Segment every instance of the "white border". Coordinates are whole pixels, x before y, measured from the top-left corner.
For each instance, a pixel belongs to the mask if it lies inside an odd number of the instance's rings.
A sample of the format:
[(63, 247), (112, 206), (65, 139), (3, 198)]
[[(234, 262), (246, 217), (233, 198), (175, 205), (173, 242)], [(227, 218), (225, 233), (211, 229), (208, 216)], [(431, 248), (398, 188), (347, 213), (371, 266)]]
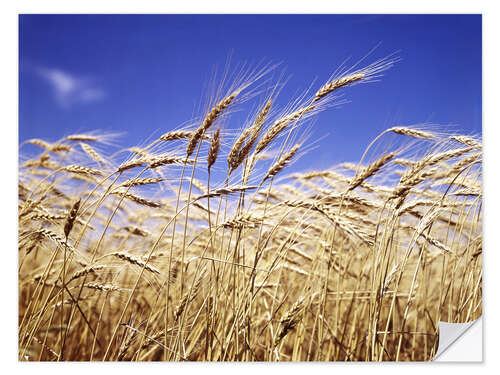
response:
[(441, 1), (423, 0), (416, 1), (382, 0), (375, 1), (365, 0), (360, 0), (348, 2), (331, 2), (319, 0), (298, 1), (294, 0), (257, 0), (241, 2), (229, 0), (193, 1), (150, 1), (146, 0), (140, 1), (132, 0), (110, 1), (97, 0), (77, 1), (49, 0), (42, 1), (32, 0), (21, 0), (16, 2), (16, 6), (9, 7), (19, 13), (300, 13), (404, 13), (482, 13), (486, 9), (492, 9), (488, 1), (440, 0)]
[[(483, 358), (483, 329), (482, 324), (483, 320), (482, 317), (470, 323), (449, 323), (439, 322), (440, 335), (439, 340), (439, 347), (435, 359), (436, 362), (481, 362)], [(444, 338), (442, 334), (446, 331), (448, 337)]]

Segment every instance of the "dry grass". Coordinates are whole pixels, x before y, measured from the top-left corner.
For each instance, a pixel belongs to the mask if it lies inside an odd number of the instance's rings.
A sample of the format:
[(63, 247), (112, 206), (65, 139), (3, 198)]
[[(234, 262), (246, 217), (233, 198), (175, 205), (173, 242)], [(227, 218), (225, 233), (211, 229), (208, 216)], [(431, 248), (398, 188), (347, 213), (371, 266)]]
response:
[(394, 126), (381, 134), (368, 147), (359, 164), (347, 163), (327, 170), (285, 173), (306, 145), (304, 138), (297, 142), (303, 122), (334, 104), (332, 93), (370, 80), (393, 63), (384, 59), (363, 69), (333, 78), (308, 98), (301, 98), (282, 110), (275, 108), (276, 96), (263, 98), (247, 125), (236, 135), (223, 130), (233, 108), (260, 91), (252, 89), (264, 73), (260, 71), (218, 93), (196, 127), (168, 132), (148, 146), (129, 149), (129, 160), (118, 160), (95, 149), (105, 137), (82, 134), (70, 135), (53, 144), (34, 139), (27, 142), (40, 147), (42, 153), (21, 163), (19, 182), (19, 360), (198, 361), (420, 361), (433, 359), (438, 345), (438, 321), (461, 322), (473, 320), (481, 314), (482, 248), (481, 141), (469, 136), (440, 134), (409, 127)]

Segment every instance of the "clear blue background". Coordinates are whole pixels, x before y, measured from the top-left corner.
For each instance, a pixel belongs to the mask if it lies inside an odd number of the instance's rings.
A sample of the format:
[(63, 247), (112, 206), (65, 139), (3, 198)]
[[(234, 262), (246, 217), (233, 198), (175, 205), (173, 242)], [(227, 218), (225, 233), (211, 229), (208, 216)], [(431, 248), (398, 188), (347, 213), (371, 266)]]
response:
[[(115, 132), (127, 132), (118, 142), (124, 147), (140, 144), (154, 134), (158, 135), (176, 127), (200, 113), (195, 111), (208, 95), (205, 89), (215, 66), (223, 67), (230, 52), (234, 62), (258, 62), (262, 60), (280, 62), (290, 78), (280, 95), (279, 104), (283, 106), (299, 92), (308, 88), (315, 79), (316, 90), (346, 58), (351, 56), (350, 64), (356, 62), (375, 46), (382, 43), (368, 59), (367, 63), (396, 51), (401, 60), (377, 82), (353, 87), (343, 91), (347, 104), (320, 114), (314, 124), (312, 140), (317, 139), (319, 148), (298, 161), (300, 167), (324, 168), (341, 161), (359, 159), (365, 147), (381, 130), (392, 125), (430, 122), (469, 134), (481, 134), (481, 15), (20, 15), (20, 73), (19, 142), (32, 138), (57, 139), (64, 135), (98, 129)], [(56, 70), (85, 82), (87, 96), (75, 90), (62, 100), (51, 82), (39, 72)], [(230, 123), (233, 128), (242, 125)]]

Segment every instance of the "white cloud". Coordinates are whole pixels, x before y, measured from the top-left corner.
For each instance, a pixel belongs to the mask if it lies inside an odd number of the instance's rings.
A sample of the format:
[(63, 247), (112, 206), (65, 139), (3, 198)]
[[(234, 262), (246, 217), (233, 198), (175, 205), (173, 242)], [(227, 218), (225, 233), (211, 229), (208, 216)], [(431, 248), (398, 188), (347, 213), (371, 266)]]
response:
[(52, 86), (56, 102), (61, 106), (67, 108), (78, 103), (85, 103), (99, 100), (105, 97), (105, 92), (101, 89), (95, 86), (87, 79), (81, 78), (59, 69), (39, 68), (38, 71), (39, 75), (44, 79)]

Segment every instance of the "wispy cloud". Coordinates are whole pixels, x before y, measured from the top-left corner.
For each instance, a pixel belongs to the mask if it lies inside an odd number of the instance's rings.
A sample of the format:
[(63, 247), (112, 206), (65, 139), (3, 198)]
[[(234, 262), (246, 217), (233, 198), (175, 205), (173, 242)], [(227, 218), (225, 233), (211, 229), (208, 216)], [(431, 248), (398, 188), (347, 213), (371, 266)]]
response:
[(54, 68), (38, 68), (37, 70), (38, 74), (52, 86), (55, 101), (62, 107), (68, 108), (75, 104), (92, 102), (100, 100), (105, 97), (105, 92), (100, 88), (96, 86), (87, 78), (79, 77), (73, 74)]

